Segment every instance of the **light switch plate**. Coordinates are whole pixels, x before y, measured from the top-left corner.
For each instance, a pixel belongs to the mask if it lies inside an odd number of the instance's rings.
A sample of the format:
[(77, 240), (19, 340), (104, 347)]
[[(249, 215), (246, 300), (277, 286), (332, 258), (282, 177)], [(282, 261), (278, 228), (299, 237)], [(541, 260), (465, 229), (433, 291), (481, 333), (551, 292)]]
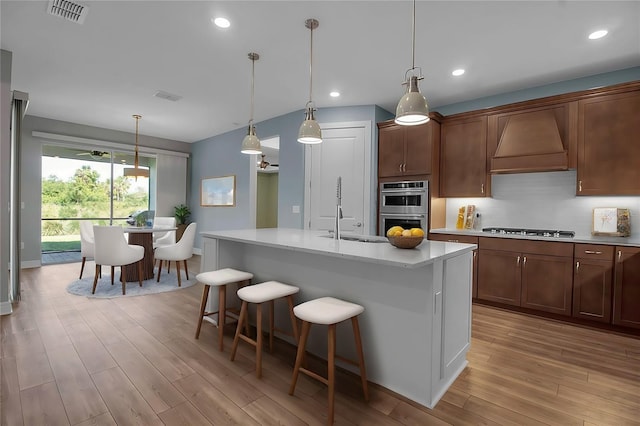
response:
[(296, 205), (292, 206), (292, 213), (300, 213), (300, 207), (301, 206)]

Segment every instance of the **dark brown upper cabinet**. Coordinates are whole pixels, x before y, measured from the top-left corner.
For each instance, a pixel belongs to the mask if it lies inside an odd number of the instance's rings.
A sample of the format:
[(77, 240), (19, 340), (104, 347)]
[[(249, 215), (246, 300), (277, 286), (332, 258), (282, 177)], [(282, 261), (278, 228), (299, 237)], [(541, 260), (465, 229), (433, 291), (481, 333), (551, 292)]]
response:
[[(395, 124), (392, 120), (378, 123), (378, 177), (382, 179), (387, 178), (400, 178), (404, 179), (425, 178), (430, 175), (431, 184), (437, 183), (437, 179), (439, 163), (440, 123), (441, 115), (433, 113), (429, 122), (415, 126), (404, 126)], [(436, 186), (432, 191), (438, 191)]]
[(487, 170), (486, 140), (487, 134), (487, 119), (485, 115), (471, 117), (463, 116), (459, 118), (445, 119), (442, 125), (441, 132), (440, 167), (440, 197), (485, 197), (490, 196), (490, 180)]
[(593, 97), (579, 101), (578, 136), (577, 195), (640, 195), (640, 89), (636, 88), (629, 92)]
[(488, 117), (487, 142), (491, 158), (490, 173), (517, 173), (566, 170), (576, 167), (575, 160), (577, 109), (577, 102), (567, 102), (558, 104), (527, 108), (518, 110), (493, 114)]

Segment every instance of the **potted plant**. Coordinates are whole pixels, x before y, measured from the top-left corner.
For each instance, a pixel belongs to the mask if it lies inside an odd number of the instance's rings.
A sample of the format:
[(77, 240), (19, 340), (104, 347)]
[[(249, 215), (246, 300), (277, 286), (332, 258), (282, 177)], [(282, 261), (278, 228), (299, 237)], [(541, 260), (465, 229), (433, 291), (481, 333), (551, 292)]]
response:
[(177, 228), (176, 233), (176, 242), (180, 240), (187, 226), (187, 220), (191, 213), (189, 206), (184, 204), (180, 204), (174, 207), (174, 215), (176, 219)]

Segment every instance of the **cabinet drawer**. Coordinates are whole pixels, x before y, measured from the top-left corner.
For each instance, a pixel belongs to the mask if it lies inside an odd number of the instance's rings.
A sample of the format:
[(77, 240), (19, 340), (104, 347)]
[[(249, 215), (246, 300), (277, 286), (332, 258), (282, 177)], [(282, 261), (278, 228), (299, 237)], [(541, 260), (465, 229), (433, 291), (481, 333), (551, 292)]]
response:
[(486, 249), (497, 250), (556, 256), (560, 256), (573, 257), (574, 243), (553, 242), (529, 240), (523, 240), (494, 237), (479, 237), (479, 249)]
[(429, 240), (438, 241), (451, 242), (471, 244), (478, 244), (478, 237), (473, 236), (450, 234), (429, 234)]
[(575, 244), (574, 255), (576, 259), (588, 259), (608, 261), (613, 261), (614, 251), (614, 246), (601, 245), (593, 244), (582, 244), (578, 243)]

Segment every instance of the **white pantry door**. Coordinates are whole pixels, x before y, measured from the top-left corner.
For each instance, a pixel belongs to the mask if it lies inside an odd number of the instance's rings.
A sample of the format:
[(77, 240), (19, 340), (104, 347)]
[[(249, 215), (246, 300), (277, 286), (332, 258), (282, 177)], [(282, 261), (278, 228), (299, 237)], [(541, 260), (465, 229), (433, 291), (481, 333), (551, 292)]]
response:
[(342, 202), (343, 218), (340, 222), (342, 232), (369, 233), (370, 193), (370, 122), (357, 122), (355, 123), (333, 123), (322, 125), (323, 143), (306, 146), (305, 161), (305, 228), (315, 230), (332, 230), (334, 226), (336, 207), (337, 177), (342, 176)]

